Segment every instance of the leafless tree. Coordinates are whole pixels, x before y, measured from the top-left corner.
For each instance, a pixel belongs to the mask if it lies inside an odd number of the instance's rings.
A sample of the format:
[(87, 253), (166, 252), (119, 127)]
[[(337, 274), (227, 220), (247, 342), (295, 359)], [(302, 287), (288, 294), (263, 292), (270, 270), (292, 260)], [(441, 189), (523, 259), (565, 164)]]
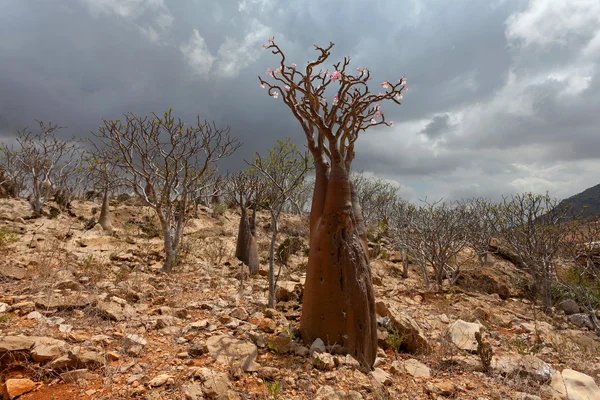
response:
[(56, 137), (56, 133), (64, 127), (55, 124), (38, 121), (40, 131), (33, 133), (27, 128), (17, 131), (16, 140), (20, 148), (15, 153), (15, 164), (22, 169), (31, 194), (31, 203), (34, 214), (42, 214), (42, 208), (46, 201), (59, 190), (68, 190), (66, 186), (74, 171), (80, 168), (82, 149), (78, 142), (73, 138), (69, 140), (61, 140)]
[(546, 313), (552, 312), (552, 304), (551, 287), (555, 277), (555, 265), (561, 246), (570, 233), (571, 225), (567, 223), (570, 219), (570, 209), (566, 207), (557, 207), (558, 201), (548, 195), (538, 195), (531, 193), (523, 193), (504, 198), (501, 206), (496, 208), (494, 221), (503, 245), (508, 247), (515, 255), (518, 261), (530, 274), (534, 283), (532, 296), (536, 297), (541, 296), (542, 310)]
[(483, 266), (487, 264), (488, 258), (490, 251), (490, 242), (495, 232), (494, 209), (498, 206), (489, 199), (481, 198), (473, 198), (461, 201), (469, 212), (471, 221), (471, 229), (467, 232), (469, 243), (477, 255), (480, 265)]
[(380, 226), (386, 234), (390, 217), (394, 211), (398, 194), (399, 186), (380, 178), (367, 176), (364, 172), (351, 173), (351, 178), (357, 194), (359, 202), (363, 211), (363, 215), (366, 223)]
[(0, 150), (0, 197), (16, 198), (22, 196), (26, 188), (25, 182), (26, 178), (25, 172), (21, 165), (18, 163), (17, 152), (14, 147), (3, 143)]
[(230, 155), (241, 145), (239, 141), (229, 136), (229, 128), (219, 129), (214, 123), (202, 122), (198, 116), (194, 124), (186, 127), (182, 120), (174, 118), (170, 109), (161, 116), (153, 113), (150, 117), (138, 117), (131, 113), (125, 114), (125, 120), (106, 120), (94, 135), (99, 141), (98, 146), (105, 146), (114, 156), (113, 163), (124, 172), (123, 179), (146, 204), (154, 209), (160, 222), (163, 233), (165, 256), (163, 271), (170, 271), (175, 264), (183, 231), (186, 213), (191, 193), (196, 192), (208, 168), (219, 160)]
[(275, 250), (278, 231), (279, 218), (285, 206), (289, 201), (291, 195), (304, 180), (307, 173), (311, 168), (308, 155), (300, 153), (289, 138), (284, 141), (278, 140), (274, 148), (269, 151), (268, 157), (264, 158), (257, 153), (256, 157), (250, 165), (262, 174), (266, 182), (265, 187), (266, 197), (265, 201), (271, 216), (271, 241), (269, 251), (269, 297), (268, 301), (269, 307), (275, 307), (275, 291), (279, 274), (275, 278)]
[[(416, 232), (412, 227), (417, 209), (414, 205), (401, 198), (397, 198), (394, 202), (394, 206), (389, 221), (389, 234), (395, 247), (400, 251), (403, 265), (402, 278), (408, 278), (409, 256), (409, 250), (413, 244), (412, 240), (417, 238), (412, 237)], [(423, 266), (422, 269), (425, 272), (424, 277), (428, 283), (426, 271)]]
[(405, 229), (406, 235), (404, 240), (413, 254), (418, 259), (426, 285), (430, 286), (426, 268), (428, 264), (433, 267), (436, 285), (441, 288), (444, 278), (454, 285), (460, 275), (460, 267), (469, 259), (457, 257), (461, 252), (467, 248), (469, 243), (468, 234), (470, 221), (468, 211), (463, 203), (430, 202), (424, 200), (421, 206), (408, 209), (405, 219), (407, 225)]
[(600, 217), (596, 216), (585, 220), (577, 218), (571, 222), (572, 230), (566, 237), (562, 245), (562, 255), (568, 260), (572, 262), (572, 267), (562, 274), (557, 273), (559, 285), (567, 289), (568, 293), (581, 305), (589, 316), (595, 328), (596, 334), (600, 337), (600, 324), (596, 315), (595, 310), (600, 308)]

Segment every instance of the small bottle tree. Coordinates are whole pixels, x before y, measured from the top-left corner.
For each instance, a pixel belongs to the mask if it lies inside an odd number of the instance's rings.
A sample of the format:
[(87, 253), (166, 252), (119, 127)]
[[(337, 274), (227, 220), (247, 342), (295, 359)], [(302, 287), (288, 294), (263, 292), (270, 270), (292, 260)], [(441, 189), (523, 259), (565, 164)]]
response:
[(269, 250), (269, 294), (268, 303), (269, 307), (275, 307), (275, 293), (278, 274), (275, 278), (275, 250), (278, 231), (278, 224), (280, 216), (294, 191), (303, 184), (307, 173), (311, 168), (307, 154), (301, 154), (288, 137), (285, 141), (278, 140), (274, 148), (270, 150), (268, 158), (263, 158), (258, 153), (251, 166), (262, 174), (265, 180), (266, 203), (271, 217), (271, 240)]
[(370, 70), (358, 67), (355, 72), (350, 71), (350, 57), (334, 64), (331, 71), (322, 68), (329, 58), (333, 43), (326, 47), (314, 46), (319, 56), (302, 68), (289, 64), (283, 51), (272, 38), (264, 47), (279, 57), (279, 65), (273, 70), (266, 70), (271, 82), (259, 77), (261, 86), (267, 89), (270, 96), (282, 99), (302, 127), (315, 165), (315, 185), (310, 216), (310, 247), (300, 329), (304, 340), (310, 342), (318, 338), (329, 343), (337, 343), (344, 347), (363, 365), (372, 367), (377, 349), (377, 338), (375, 304), (363, 216), (350, 180), (350, 169), (355, 156), (355, 144), (361, 132), (380, 125), (394, 126), (392, 122), (386, 121), (380, 103), (389, 100), (399, 105), (405, 86), (404, 77), (396, 83), (385, 81), (380, 84), (383, 92), (376, 94), (369, 92)]

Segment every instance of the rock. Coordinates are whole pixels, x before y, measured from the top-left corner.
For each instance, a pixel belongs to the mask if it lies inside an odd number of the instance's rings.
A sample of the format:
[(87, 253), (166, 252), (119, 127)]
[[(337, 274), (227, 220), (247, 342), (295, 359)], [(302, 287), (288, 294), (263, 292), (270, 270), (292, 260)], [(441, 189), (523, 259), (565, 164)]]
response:
[(512, 399), (513, 400), (542, 400), (539, 396), (535, 395), (532, 395), (528, 393), (522, 392), (517, 392), (513, 394)]
[(568, 320), (575, 325), (580, 328), (586, 327), (590, 329), (594, 328), (593, 327), (593, 326), (590, 319), (588, 315), (584, 313), (576, 313), (576, 314), (569, 315)]
[(60, 375), (62, 379), (65, 383), (75, 383), (79, 380), (83, 380), (87, 379), (89, 370), (87, 369), (78, 369), (66, 372), (65, 372), (61, 374)]
[(36, 383), (29, 379), (8, 379), (4, 384), (4, 395), (10, 400), (29, 392), (36, 388)]
[(83, 290), (83, 288), (78, 282), (68, 279), (70, 280), (64, 280), (57, 283), (54, 286), (55, 289), (64, 290), (68, 289), (69, 290), (75, 291), (79, 291)]
[(378, 315), (389, 318), (392, 325), (397, 331), (398, 335), (402, 338), (402, 343), (401, 347), (411, 353), (415, 354), (422, 353), (426, 353), (430, 351), (430, 346), (424, 334), (418, 324), (413, 319), (401, 312), (399, 308), (394, 306), (390, 303), (380, 301), (376, 303), (376, 311)]
[(297, 290), (297, 287), (301, 287), (300, 283), (289, 281), (281, 281), (283, 282), (278, 282), (276, 292), (276, 298), (277, 302), (295, 301), (299, 299), (298, 293), (302, 290)]
[(116, 302), (110, 301), (100, 301), (96, 306), (96, 308), (101, 315), (105, 318), (115, 321), (121, 321), (125, 319), (122, 306)]
[(567, 299), (557, 305), (557, 308), (565, 312), (566, 315), (570, 315), (580, 313), (580, 308), (578, 304), (573, 300), (571, 299)]
[(0, 277), (16, 280), (21, 280), (26, 277), (27, 269), (13, 265), (8, 264), (4, 262), (0, 267)]
[(557, 372), (552, 376), (551, 387), (555, 398), (569, 400), (577, 400), (600, 399), (600, 389), (592, 377), (576, 371), (568, 369), (565, 369), (561, 372)]
[(168, 374), (160, 374), (149, 381), (148, 384), (151, 387), (159, 387), (165, 385), (168, 381), (174, 377)]
[(29, 351), (33, 347), (35, 343), (35, 337), (19, 336), (0, 336), (0, 354), (10, 352)]
[(39, 337), (35, 339), (35, 343), (31, 351), (31, 355), (34, 360), (38, 362), (46, 362), (54, 360), (58, 358), (67, 352), (67, 347), (64, 341), (51, 338), (47, 337)]
[(54, 296), (42, 296), (34, 299), (36, 308), (49, 309), (67, 310), (72, 309), (81, 309), (93, 305), (96, 301), (95, 297), (81, 294), (65, 296), (56, 295)]
[(318, 353), (322, 353), (326, 352), (326, 347), (322, 339), (318, 338), (311, 344), (310, 351), (311, 353), (315, 352)]
[(187, 325), (183, 328), (182, 332), (184, 335), (188, 333), (196, 333), (201, 331), (207, 328), (209, 323), (207, 319), (203, 319), (205, 320), (196, 321), (192, 323)]
[(240, 320), (245, 321), (249, 318), (249, 314), (244, 307), (237, 307), (230, 313), (231, 317), (236, 318)]
[(202, 386), (198, 384), (190, 384), (192, 385), (187, 385), (183, 387), (183, 389), (184, 395), (186, 400), (202, 400), (205, 398), (203, 390), (202, 391)]
[(458, 319), (447, 328), (447, 334), (454, 345), (455, 345), (460, 349), (473, 352), (477, 350), (477, 342), (475, 338), (475, 333), (480, 332), (482, 325), (475, 323), (471, 323)]
[(248, 341), (240, 340), (228, 335), (211, 336), (206, 342), (207, 347), (210, 355), (215, 359), (217, 364), (229, 365), (233, 363), (240, 365), (243, 371), (248, 372), (252, 372), (257, 370), (259, 366), (255, 361), (258, 353), (256, 345)]
[(187, 353), (188, 353), (190, 357), (197, 358), (202, 356), (203, 355), (208, 353), (208, 348), (205, 344), (195, 343), (197, 344), (193, 344), (188, 350)]
[(2, 302), (0, 302), (0, 313), (3, 313), (7, 311), (9, 307), (10, 306), (6, 303)]
[(125, 350), (130, 354), (134, 356), (138, 356), (142, 351), (147, 342), (144, 338), (138, 335), (134, 334), (125, 334), (123, 338), (124, 346)]
[(375, 368), (370, 374), (377, 382), (385, 386), (389, 386), (392, 384), (392, 380), (389, 374), (383, 370), (379, 368)]
[(439, 394), (446, 397), (451, 396), (455, 393), (456, 389), (456, 388), (453, 382), (449, 380), (444, 380), (446, 381), (438, 382), (434, 383), (434, 391)]
[(272, 333), (276, 330), (276, 325), (275, 321), (269, 318), (265, 318), (260, 321), (258, 325), (258, 329), (264, 332), (268, 333)]
[(424, 364), (414, 359), (409, 359), (403, 362), (403, 367), (406, 373), (414, 377), (424, 378), (428, 378), (431, 376), (431, 372), (429, 368)]
[(314, 400), (362, 400), (363, 398), (361, 394), (355, 391), (351, 390), (347, 393), (344, 390), (332, 387), (333, 386), (324, 385), (320, 387), (316, 393), (316, 396)]
[(207, 368), (200, 368), (194, 375), (199, 378), (201, 382), (201, 390), (208, 399), (227, 399), (232, 385), (226, 374), (213, 371)]
[(549, 381), (555, 372), (549, 365), (535, 356), (531, 355), (503, 355), (492, 358), (492, 369), (506, 376), (518, 375), (531, 378), (542, 382)]
[(265, 380), (273, 381), (279, 374), (280, 373), (280, 369), (279, 368), (264, 366), (266, 367), (260, 367), (257, 372), (257, 376), (262, 379)]
[(312, 365), (318, 369), (328, 371), (335, 369), (336, 364), (334, 359), (332, 355), (328, 353), (321, 353), (313, 352), (311, 360)]

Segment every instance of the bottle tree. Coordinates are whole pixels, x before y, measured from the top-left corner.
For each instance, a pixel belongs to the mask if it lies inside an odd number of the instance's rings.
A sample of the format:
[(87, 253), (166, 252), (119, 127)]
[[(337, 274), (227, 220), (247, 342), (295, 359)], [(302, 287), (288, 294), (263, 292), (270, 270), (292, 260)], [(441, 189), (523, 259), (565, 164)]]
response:
[(365, 225), (359, 203), (350, 179), (351, 164), (355, 156), (355, 144), (361, 132), (380, 125), (394, 126), (392, 121), (386, 121), (379, 103), (388, 100), (400, 105), (406, 81), (403, 76), (397, 83), (381, 82), (382, 93), (374, 94), (369, 91), (370, 71), (362, 67), (350, 72), (350, 56), (333, 65), (333, 70), (323, 69), (334, 43), (326, 47), (314, 46), (318, 54), (316, 61), (309, 62), (301, 71), (295, 64), (288, 64), (284, 53), (272, 37), (264, 47), (279, 57), (279, 65), (275, 70), (267, 69), (268, 81), (259, 77), (261, 87), (267, 88), (269, 96), (282, 99), (299, 122), (306, 136), (308, 148), (313, 156), (315, 169), (315, 184), (310, 215), (310, 247), (303, 301), (300, 331), (304, 340), (309, 343), (320, 337), (325, 343), (342, 345), (363, 365), (371, 367), (375, 360), (377, 345), (375, 302), (368, 256)]

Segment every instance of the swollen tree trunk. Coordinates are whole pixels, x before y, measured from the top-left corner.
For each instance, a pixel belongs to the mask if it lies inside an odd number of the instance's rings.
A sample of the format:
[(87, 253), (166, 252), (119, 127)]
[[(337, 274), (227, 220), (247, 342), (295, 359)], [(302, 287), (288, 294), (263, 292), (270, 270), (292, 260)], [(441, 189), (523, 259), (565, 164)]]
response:
[(272, 231), (270, 247), (269, 252), (269, 291), (268, 304), (270, 308), (275, 308), (275, 292), (276, 288), (275, 275), (275, 266), (274, 262), (275, 258), (275, 249), (276, 239), (278, 231), (278, 213), (275, 211), (271, 211), (271, 227)]
[(309, 343), (320, 337), (327, 345), (340, 344), (363, 365), (371, 367), (375, 360), (377, 345), (375, 303), (362, 213), (357, 202), (353, 200), (352, 192), (348, 171), (339, 165), (334, 165), (331, 171), (323, 158), (315, 157), (316, 179), (310, 218), (310, 248), (305, 287), (303, 297), (302, 317), (300, 330), (304, 340)]
[(238, 233), (235, 256), (241, 261), (248, 266), (251, 275), (257, 274), (259, 270), (258, 247), (257, 242), (251, 228), (251, 223), (248, 218), (246, 207), (242, 207), (241, 215)]
[(109, 199), (108, 192), (110, 191), (106, 187), (103, 194), (103, 197), (100, 215), (98, 223), (101, 225), (104, 230), (108, 231), (112, 231), (112, 227), (109, 212)]

